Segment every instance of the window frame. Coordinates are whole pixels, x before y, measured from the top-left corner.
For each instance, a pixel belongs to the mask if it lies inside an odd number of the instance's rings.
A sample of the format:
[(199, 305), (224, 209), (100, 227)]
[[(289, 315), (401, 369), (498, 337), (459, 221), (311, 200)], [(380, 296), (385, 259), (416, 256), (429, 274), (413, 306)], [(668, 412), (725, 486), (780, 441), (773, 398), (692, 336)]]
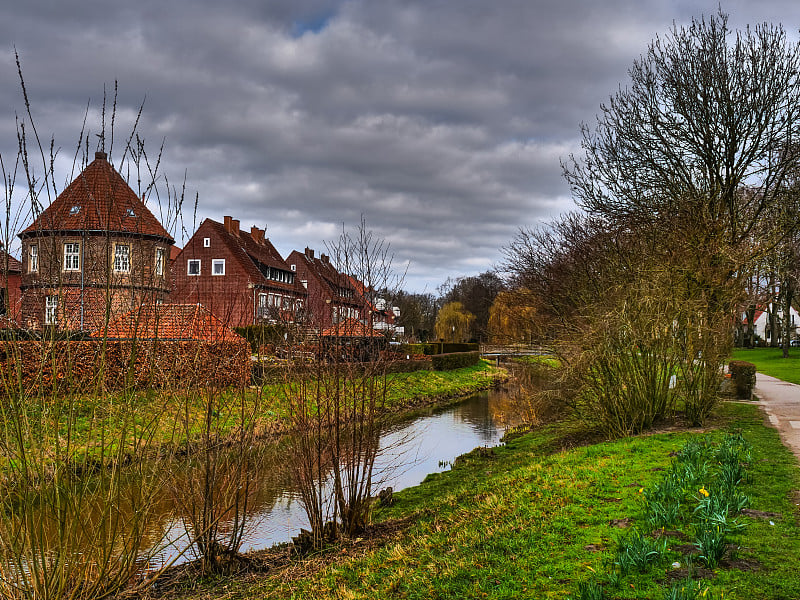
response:
[(203, 240), (203, 247), (206, 248), (210, 248), (210, 241), (211, 241), (209, 237), (204, 237)]
[(166, 252), (164, 248), (158, 246), (155, 250), (154, 269), (154, 274), (157, 276), (164, 276), (164, 269)]
[(58, 312), (59, 296), (57, 295), (49, 295), (45, 296), (45, 302), (44, 325), (58, 325)]
[[(114, 273), (129, 274), (131, 271), (132, 266), (131, 261), (131, 257), (132, 251), (131, 244), (127, 243), (115, 243), (114, 246), (113, 269)], [(127, 261), (127, 269), (121, 268), (124, 266), (120, 260), (124, 257)], [(123, 256), (121, 252), (122, 248), (127, 248), (126, 252)]]
[(39, 265), (38, 244), (30, 244), (28, 251), (29, 272), (39, 272)]
[[(225, 262), (226, 262), (224, 258), (220, 259), (212, 259), (212, 263), (211, 276), (225, 276), (226, 272), (226, 266)], [(217, 274), (216, 269), (218, 265), (222, 265), (222, 272)]]
[[(63, 257), (62, 270), (66, 272), (78, 272), (82, 269), (80, 268), (81, 246), (80, 242), (63, 242)], [(72, 247), (68, 252), (68, 247)]]
[[(201, 276), (202, 270), (202, 263), (201, 259), (191, 258), (193, 259), (187, 259), (187, 276)], [(192, 266), (193, 262), (197, 264), (197, 272), (192, 274)]]

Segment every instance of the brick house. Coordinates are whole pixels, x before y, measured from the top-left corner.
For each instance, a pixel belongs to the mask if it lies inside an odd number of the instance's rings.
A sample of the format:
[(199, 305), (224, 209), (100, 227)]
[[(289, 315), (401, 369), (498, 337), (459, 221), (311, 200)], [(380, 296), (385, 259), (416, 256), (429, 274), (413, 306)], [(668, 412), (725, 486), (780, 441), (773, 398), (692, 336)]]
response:
[(305, 290), (296, 279), (295, 274), (285, 262), (261, 229), (252, 226), (250, 232), (242, 231), (238, 220), (225, 215), (223, 224), (206, 218), (175, 259), (173, 265), (173, 297), (175, 302), (201, 304), (229, 327), (241, 327), (261, 322), (294, 321), (301, 318), (306, 296)]
[(21, 275), (22, 267), (20, 262), (2, 249), (2, 245), (0, 242), (0, 327), (16, 326), (19, 320)]
[(305, 248), (305, 252), (292, 251), (286, 260), (291, 270), (295, 272), (300, 282), (307, 290), (306, 312), (309, 323), (320, 330), (324, 330), (346, 319), (362, 320), (366, 316), (365, 303), (354, 287), (349, 276), (338, 271), (331, 262), (327, 255), (322, 254), (317, 258), (313, 249)]
[(389, 305), (385, 298), (380, 297), (373, 289), (366, 286), (360, 281), (354, 277), (350, 276), (351, 285), (356, 292), (361, 298), (365, 308), (369, 310), (364, 316), (364, 322), (370, 325), (373, 329), (385, 332), (391, 335), (397, 334), (404, 335), (404, 327), (396, 325), (396, 321), (400, 316), (400, 311), (399, 307)]
[(163, 302), (168, 299), (171, 281), (169, 256), (174, 240), (109, 162), (104, 152), (95, 152), (95, 159), (39, 216), (31, 225), (19, 234), (22, 244), (21, 307), (20, 326), (31, 329), (40, 329), (51, 326), (71, 330), (97, 330), (116, 316), (146, 303)]

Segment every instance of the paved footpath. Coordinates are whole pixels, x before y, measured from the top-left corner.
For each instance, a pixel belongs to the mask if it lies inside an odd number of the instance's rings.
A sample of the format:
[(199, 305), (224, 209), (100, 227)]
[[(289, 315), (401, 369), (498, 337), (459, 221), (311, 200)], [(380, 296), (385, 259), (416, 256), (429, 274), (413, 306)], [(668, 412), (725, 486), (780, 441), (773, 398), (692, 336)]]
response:
[(779, 431), (783, 443), (800, 459), (800, 385), (789, 383), (758, 372), (754, 393), (759, 399), (758, 403), (764, 408), (771, 424)]

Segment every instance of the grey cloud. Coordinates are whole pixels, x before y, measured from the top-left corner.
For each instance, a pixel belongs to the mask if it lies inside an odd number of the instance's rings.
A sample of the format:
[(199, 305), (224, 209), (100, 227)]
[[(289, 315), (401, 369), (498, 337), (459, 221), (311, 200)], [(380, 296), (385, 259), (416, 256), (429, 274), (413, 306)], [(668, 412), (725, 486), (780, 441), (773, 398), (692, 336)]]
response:
[[(120, 81), (118, 132), (129, 130), (143, 97), (147, 96), (140, 129), (153, 157), (163, 138), (166, 142), (162, 168), (172, 184), (181, 187), (185, 172), (190, 198), (199, 193), (197, 219), (234, 214), (244, 226), (268, 224), (268, 234), (281, 252), (306, 246), (319, 247), (345, 223), (354, 224), (364, 215), (370, 227), (391, 242), (398, 265), (410, 261), (407, 285), (431, 290), (448, 277), (488, 269), (519, 227), (546, 220), (571, 207), (558, 160), (577, 150), (579, 123), (592, 122), (599, 106), (626, 78), (626, 70), (654, 36), (696, 15), (716, 11), (717, 1), (677, 2), (618, 0), (603, 3), (573, 0), (557, 2), (458, 0), (329, 0), (141, 1), (123, 8), (93, 0), (74, 6), (63, 3), (26, 2), (7, 7), (0, 22), (0, 74), (7, 85), (0, 89), (0, 149), (5, 157), (14, 155), (14, 115), (24, 113), (11, 48), (19, 49), (39, 130), (47, 140), (53, 134), (62, 151), (59, 164), (68, 169), (89, 98), (93, 102), (88, 125), (97, 134), (103, 90)], [(737, 26), (766, 18), (793, 23), (800, 14), (793, 4), (776, 0), (753, 6), (739, 0), (728, 7)], [(184, 222), (190, 234), (195, 211), (186, 200)], [(116, 136), (114, 156), (121, 156), (123, 137)]]

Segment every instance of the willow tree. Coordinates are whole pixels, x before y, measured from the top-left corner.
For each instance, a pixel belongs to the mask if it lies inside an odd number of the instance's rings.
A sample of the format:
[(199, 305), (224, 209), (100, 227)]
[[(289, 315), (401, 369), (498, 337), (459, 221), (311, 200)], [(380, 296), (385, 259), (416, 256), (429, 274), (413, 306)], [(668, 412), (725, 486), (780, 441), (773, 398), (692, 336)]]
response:
[(441, 307), (438, 313), (435, 325), (435, 331), (438, 338), (448, 342), (462, 342), (466, 340), (475, 317), (473, 314), (466, 310), (461, 302), (450, 302)]

